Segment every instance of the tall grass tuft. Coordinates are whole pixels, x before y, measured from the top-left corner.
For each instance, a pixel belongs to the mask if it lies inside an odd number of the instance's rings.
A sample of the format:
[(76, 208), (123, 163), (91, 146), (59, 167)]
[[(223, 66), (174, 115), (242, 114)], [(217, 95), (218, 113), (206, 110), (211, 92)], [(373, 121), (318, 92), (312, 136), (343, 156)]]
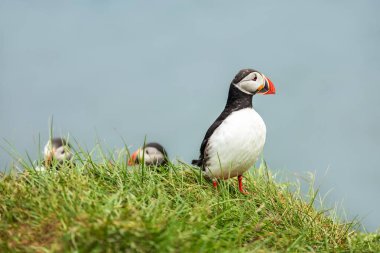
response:
[(134, 167), (127, 166), (127, 151), (116, 153), (104, 152), (100, 146), (98, 151), (88, 152), (78, 148), (74, 167), (38, 173), (28, 162), (23, 162), (24, 171), (15, 173), (10, 171), (0, 176), (0, 252), (380, 252), (380, 234), (362, 234), (356, 231), (356, 223), (339, 221), (327, 214), (329, 210), (318, 210), (313, 206), (318, 193), (312, 189), (310, 197), (301, 195), (298, 184), (278, 183), (264, 163), (246, 174), (245, 181), (247, 196), (240, 194), (237, 187), (237, 180), (232, 179), (221, 182), (216, 190), (202, 177), (197, 169), (185, 164), (170, 164), (166, 167), (152, 168), (140, 166)]

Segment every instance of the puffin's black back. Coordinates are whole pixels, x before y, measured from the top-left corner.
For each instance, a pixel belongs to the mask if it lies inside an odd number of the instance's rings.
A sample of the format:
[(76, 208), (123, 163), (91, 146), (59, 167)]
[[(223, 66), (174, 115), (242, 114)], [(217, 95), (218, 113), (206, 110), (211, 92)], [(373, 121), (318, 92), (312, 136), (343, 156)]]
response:
[(244, 69), (239, 71), (239, 73), (235, 76), (230, 85), (227, 102), (225, 107), (223, 111), (210, 127), (207, 131), (200, 148), (200, 156), (198, 160), (193, 160), (191, 164), (201, 167), (204, 171), (207, 164), (209, 158), (207, 155), (207, 145), (210, 138), (214, 132), (221, 124), (232, 112), (246, 108), (252, 108), (252, 97), (253, 95), (245, 93), (239, 90), (234, 84), (238, 83), (249, 74), (256, 71), (252, 69)]

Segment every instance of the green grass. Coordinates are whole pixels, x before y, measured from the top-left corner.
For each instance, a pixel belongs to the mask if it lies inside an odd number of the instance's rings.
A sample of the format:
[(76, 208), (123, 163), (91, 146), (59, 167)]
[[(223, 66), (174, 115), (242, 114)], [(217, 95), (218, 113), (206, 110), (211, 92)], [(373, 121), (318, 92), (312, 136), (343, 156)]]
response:
[(120, 157), (110, 164), (105, 156), (99, 161), (92, 161), (89, 154), (84, 154), (76, 163), (75, 168), (41, 173), (36, 173), (30, 165), (24, 173), (7, 173), (0, 177), (0, 252), (254, 252), (380, 252), (380, 235), (356, 232), (356, 226), (351, 222), (347, 223), (339, 222), (331, 214), (331, 210), (316, 210), (313, 206), (317, 193), (310, 191), (310, 196), (302, 196), (298, 184), (278, 183), (264, 165), (247, 173), (244, 182), (250, 194), (246, 196), (238, 193), (236, 178), (222, 182), (217, 190), (213, 189), (212, 185), (201, 177), (198, 171), (186, 165), (173, 165), (163, 168), (126, 167), (125, 157)]

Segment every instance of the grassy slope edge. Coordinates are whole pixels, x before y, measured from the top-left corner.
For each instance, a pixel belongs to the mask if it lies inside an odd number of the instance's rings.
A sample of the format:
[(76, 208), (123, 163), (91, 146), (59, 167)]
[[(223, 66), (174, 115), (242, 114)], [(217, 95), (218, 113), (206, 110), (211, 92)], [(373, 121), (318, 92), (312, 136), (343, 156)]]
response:
[(351, 223), (341, 223), (328, 216), (327, 211), (317, 210), (313, 207), (314, 197), (304, 200), (299, 192), (294, 189), (294, 185), (276, 183), (273, 177), (264, 166), (247, 173), (245, 180), (249, 196), (244, 196), (237, 191), (236, 180), (228, 180), (221, 183), (218, 190), (214, 190), (211, 184), (203, 179), (198, 172), (185, 165), (171, 165), (166, 168), (149, 169), (145, 168), (127, 168), (123, 160), (113, 163), (96, 163), (88, 159), (73, 169), (38, 173), (31, 168), (24, 173), (16, 175), (11, 173), (0, 177), (0, 252), (48, 252), (52, 251), (101, 252), (125, 251), (130, 252), (315, 252), (380, 252), (380, 234), (362, 234), (356, 231)]

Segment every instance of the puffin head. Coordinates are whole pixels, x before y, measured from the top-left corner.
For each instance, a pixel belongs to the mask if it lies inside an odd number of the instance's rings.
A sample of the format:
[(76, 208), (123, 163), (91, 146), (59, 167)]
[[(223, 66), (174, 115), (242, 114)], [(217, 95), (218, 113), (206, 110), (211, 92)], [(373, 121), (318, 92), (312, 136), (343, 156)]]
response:
[(44, 155), (45, 161), (47, 165), (51, 165), (52, 160), (54, 159), (59, 162), (62, 162), (66, 160), (70, 160), (71, 159), (73, 155), (71, 151), (71, 147), (70, 145), (65, 139), (61, 138), (54, 138), (50, 140), (49, 140), (45, 146), (44, 149)]
[(239, 71), (239, 72), (235, 77), (232, 82), (232, 86), (233, 85), (241, 91), (245, 93), (250, 95), (254, 95), (258, 93), (261, 94), (267, 95), (271, 94), (275, 94), (275, 87), (270, 79), (263, 74), (256, 70), (252, 69), (244, 69)]
[(132, 165), (139, 164), (143, 159), (145, 164), (145, 165), (152, 166), (150, 165), (158, 166), (165, 165), (168, 161), (168, 156), (166, 151), (163, 147), (163, 146), (158, 143), (148, 143), (142, 148), (137, 149), (131, 156), (128, 162), (128, 165)]

